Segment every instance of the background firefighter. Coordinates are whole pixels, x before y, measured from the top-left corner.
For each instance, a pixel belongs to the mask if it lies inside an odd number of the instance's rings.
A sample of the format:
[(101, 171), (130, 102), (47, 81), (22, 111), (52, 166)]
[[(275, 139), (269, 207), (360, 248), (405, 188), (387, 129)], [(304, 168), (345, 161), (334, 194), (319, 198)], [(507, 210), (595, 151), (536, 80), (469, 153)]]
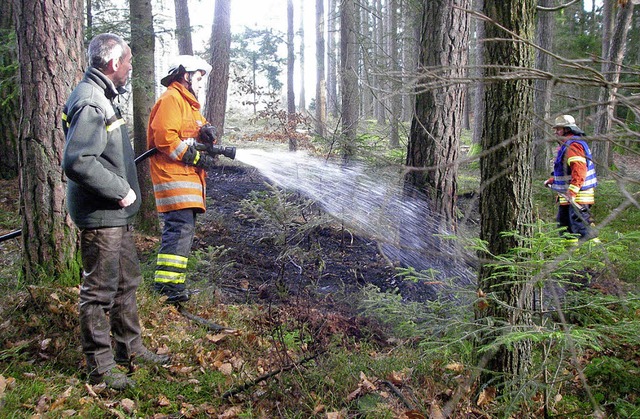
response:
[(559, 206), (556, 220), (559, 227), (566, 227), (566, 233), (573, 235), (566, 238), (571, 242), (578, 242), (577, 234), (580, 240), (588, 240), (596, 237), (590, 212), (590, 208), (595, 202), (594, 194), (597, 181), (595, 169), (590, 150), (587, 144), (582, 138), (585, 134), (576, 124), (574, 118), (570, 115), (561, 115), (555, 119), (554, 125), (555, 133), (560, 144), (554, 164), (553, 176), (544, 182), (544, 185), (550, 187), (558, 193), (558, 200)]
[(206, 210), (205, 169), (214, 165), (214, 157), (200, 151), (216, 142), (215, 128), (208, 124), (200, 111), (201, 106), (197, 99), (199, 91), (204, 83), (204, 76), (211, 71), (211, 66), (199, 57), (185, 55), (177, 57), (170, 67), (167, 75), (160, 81), (167, 89), (158, 100), (151, 111), (148, 127), (148, 148), (156, 147), (159, 152), (150, 158), (150, 168), (158, 213), (162, 214), (164, 223), (154, 278), (154, 290), (167, 297), (167, 302), (173, 303), (184, 302), (190, 298), (185, 286), (187, 263), (195, 232), (196, 213), (202, 213)]

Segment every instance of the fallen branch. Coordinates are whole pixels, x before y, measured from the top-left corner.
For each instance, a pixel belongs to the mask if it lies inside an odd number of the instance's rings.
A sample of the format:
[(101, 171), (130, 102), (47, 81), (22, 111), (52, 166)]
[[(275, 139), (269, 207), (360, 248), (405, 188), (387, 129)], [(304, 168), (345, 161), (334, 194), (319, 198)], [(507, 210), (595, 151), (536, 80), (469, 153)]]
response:
[(397, 397), (401, 400), (406, 407), (408, 409), (413, 411), (418, 409), (409, 401), (409, 400), (405, 398), (403, 394), (400, 391), (394, 384), (387, 380), (381, 380), (381, 382), (387, 386), (394, 394)]
[(263, 375), (251, 381), (246, 382), (239, 386), (232, 388), (224, 393), (222, 396), (224, 398), (228, 398), (246, 390), (282, 372), (287, 371), (302, 365), (314, 359), (326, 351), (322, 351), (307, 357), (296, 363), (293, 363)]
[(232, 329), (215, 323), (201, 317), (193, 314), (188, 311), (183, 307), (181, 305), (177, 305), (178, 311), (186, 318), (204, 326), (213, 331), (232, 330)]

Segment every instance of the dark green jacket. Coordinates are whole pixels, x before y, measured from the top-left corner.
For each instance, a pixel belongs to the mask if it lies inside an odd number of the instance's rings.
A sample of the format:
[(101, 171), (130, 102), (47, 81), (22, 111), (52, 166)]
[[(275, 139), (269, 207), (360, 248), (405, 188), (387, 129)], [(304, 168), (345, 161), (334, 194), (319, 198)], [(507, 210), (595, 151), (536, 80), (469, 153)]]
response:
[[(62, 166), (67, 178), (67, 206), (72, 220), (81, 229), (90, 228), (115, 227), (131, 224), (140, 206), (140, 191), (134, 159), (134, 153), (125, 123), (120, 111), (112, 101), (120, 94), (109, 79), (101, 71), (89, 66), (83, 79), (71, 94), (63, 110), (63, 126), (66, 137)], [(137, 199), (133, 204), (125, 208), (119, 206), (118, 201), (126, 196), (130, 188), (136, 193)]]

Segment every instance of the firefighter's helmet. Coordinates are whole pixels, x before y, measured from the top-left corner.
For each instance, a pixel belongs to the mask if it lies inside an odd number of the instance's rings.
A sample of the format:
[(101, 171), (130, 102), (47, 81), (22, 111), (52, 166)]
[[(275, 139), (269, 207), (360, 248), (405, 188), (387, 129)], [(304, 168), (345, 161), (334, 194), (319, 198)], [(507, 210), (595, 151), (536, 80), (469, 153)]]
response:
[(172, 60), (169, 67), (168, 74), (161, 80), (161, 84), (166, 87), (167, 87), (179, 76), (185, 73), (194, 72), (200, 70), (206, 75), (212, 70), (212, 67), (203, 59), (199, 57), (191, 55), (179, 55)]

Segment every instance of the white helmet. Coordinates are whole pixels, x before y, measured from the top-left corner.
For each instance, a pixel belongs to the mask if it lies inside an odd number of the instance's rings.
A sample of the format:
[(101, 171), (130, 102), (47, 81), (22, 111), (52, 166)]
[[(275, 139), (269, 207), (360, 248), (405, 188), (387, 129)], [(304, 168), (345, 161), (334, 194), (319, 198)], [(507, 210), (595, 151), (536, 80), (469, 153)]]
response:
[(556, 117), (552, 128), (568, 128), (572, 132), (577, 135), (584, 135), (584, 132), (576, 125), (575, 118), (570, 115), (563, 115)]
[(574, 117), (570, 115), (561, 115), (556, 118), (554, 122), (553, 128), (570, 127), (577, 127)]
[(161, 84), (167, 88), (176, 77), (186, 72), (194, 72), (199, 70), (204, 72), (205, 75), (211, 72), (212, 68), (205, 60), (199, 57), (191, 55), (179, 55), (172, 60), (169, 66), (168, 75), (161, 80)]

